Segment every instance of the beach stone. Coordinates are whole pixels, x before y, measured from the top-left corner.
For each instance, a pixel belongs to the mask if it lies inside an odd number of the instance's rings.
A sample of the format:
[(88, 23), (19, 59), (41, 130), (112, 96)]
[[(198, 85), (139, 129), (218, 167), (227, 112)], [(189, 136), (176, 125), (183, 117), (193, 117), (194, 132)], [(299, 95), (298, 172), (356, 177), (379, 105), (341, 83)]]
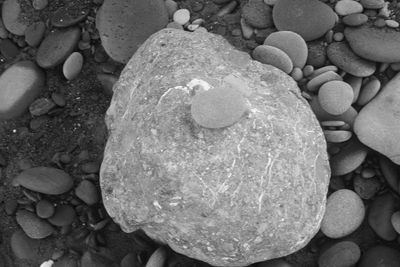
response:
[(356, 175), (353, 179), (353, 183), (354, 191), (363, 199), (370, 199), (374, 197), (380, 189), (381, 188), (381, 184), (378, 178), (374, 177), (369, 178), (365, 178), (360, 175)]
[(334, 26), (336, 21), (336, 16), (332, 9), (327, 5), (317, 0), (279, 0), (274, 6), (272, 14), (273, 14), (273, 21), (276, 28), (280, 31), (292, 31), (297, 33), (303, 37), (307, 41), (311, 41), (320, 38)]
[(116, 61), (123, 63), (127, 63), (128, 61), (138, 48), (150, 35), (165, 27), (168, 23), (168, 12), (163, 0), (150, 0), (146, 1), (138, 0), (105, 0), (97, 14), (96, 19), (96, 26), (99, 32), (102, 44), (108, 55)]
[(379, 160), (379, 166), (383, 176), (388, 185), (396, 192), (399, 192), (400, 178), (400, 170), (399, 165), (396, 164), (386, 157), (380, 155)]
[(54, 231), (53, 227), (46, 221), (36, 216), (36, 214), (26, 210), (19, 210), (16, 214), (16, 220), (23, 230), (30, 238), (37, 239), (42, 239), (52, 234)]
[(352, 137), (352, 133), (351, 131), (339, 130), (324, 130), (324, 134), (327, 142), (334, 143), (341, 143), (347, 141)]
[(55, 107), (56, 105), (51, 99), (42, 97), (37, 99), (29, 105), (29, 110), (32, 116), (40, 116), (48, 113), (51, 109)]
[(270, 34), (264, 41), (264, 45), (272, 46), (280, 49), (286, 53), (289, 56), (293, 63), (294, 67), (297, 67), (301, 69), (304, 67), (307, 60), (308, 53), (307, 44), (301, 36), (296, 33), (289, 31), (279, 31)]
[(363, 255), (360, 262), (359, 261), (358, 267), (375, 267), (379, 266), (386, 267), (397, 267), (400, 261), (400, 251), (396, 249), (382, 245), (378, 245), (371, 248), (366, 251)]
[(364, 24), (368, 21), (368, 16), (364, 14), (356, 13), (358, 14), (351, 14), (346, 16), (342, 18), (342, 22), (346, 25), (356, 27), (356, 26), (360, 26)]
[(342, 81), (343, 79), (340, 75), (333, 71), (327, 71), (320, 74), (315, 77), (311, 77), (315, 74), (309, 77), (310, 79), (306, 86), (306, 88), (310, 91), (317, 92), (321, 86), (325, 84), (326, 83), (334, 81)]
[(0, 75), (0, 119), (9, 119), (17, 117), (23, 114), (28, 108), (35, 98), (39, 95), (43, 88), (45, 83), (45, 76), (42, 70), (36, 66), (36, 64), (30, 61), (21, 61), (12, 65)]
[(315, 68), (319, 68), (324, 66), (327, 59), (327, 55), (326, 46), (320, 41), (312, 41), (307, 43), (308, 45), (308, 55), (306, 64), (309, 65), (313, 66)]
[(40, 67), (45, 68), (51, 68), (63, 63), (76, 47), (80, 38), (80, 28), (71, 27), (66, 29), (54, 30), (47, 35), (40, 45), (37, 52), (36, 57), (36, 61)]
[(375, 72), (376, 68), (376, 63), (364, 59), (355, 54), (348, 45), (344, 42), (332, 42), (327, 48), (327, 55), (330, 61), (336, 66), (346, 72), (354, 76), (361, 77), (366, 77), (371, 75)]
[(37, 21), (39, 22), (35, 22), (28, 26), (25, 31), (25, 40), (29, 46), (35, 47), (39, 45), (43, 38), (45, 33), (46, 27), (45, 23), (41, 21)]
[(400, 32), (393, 29), (385, 28), (374, 28), (367, 26), (363, 26), (359, 27), (346, 27), (344, 31), (345, 37), (353, 51), (353, 52), (361, 57), (372, 61), (389, 63), (400, 62), (400, 46), (398, 45), (400, 42)]
[(69, 205), (60, 205), (56, 207), (55, 212), (52, 217), (48, 218), (48, 220), (52, 225), (60, 227), (68, 225), (71, 225), (74, 221), (76, 217), (76, 214), (74, 208)]
[(32, 0), (32, 4), (33, 8), (37, 10), (41, 10), (45, 8), (48, 4), (48, 0)]
[(391, 159), (395, 164), (400, 164), (400, 144), (398, 141), (398, 133), (400, 130), (400, 95), (398, 89), (400, 85), (400, 74), (398, 74), (384, 86), (379, 94), (366, 105), (361, 110), (355, 121), (354, 128), (354, 132), (362, 143)]
[(20, 19), (20, 18), (22, 11), (20, 4), (18, 0), (5, 0), (2, 5), (2, 16), (1, 16), (5, 27), (8, 31), (14, 34), (19, 36), (23, 36), (28, 25)]
[[(323, 214), (329, 178), (325, 141), (319, 125), (293, 79), (276, 68), (252, 60), (248, 54), (234, 49), (223, 37), (205, 32), (188, 32), (165, 28), (149, 38), (127, 64), (114, 88), (114, 95), (106, 116), (106, 123), (110, 134), (106, 147), (100, 173), (100, 185), (106, 210), (125, 232), (132, 232), (140, 227), (152, 238), (167, 244), (178, 253), (219, 266), (241, 266), (287, 255), (305, 246), (318, 230)], [(228, 86), (235, 79), (248, 103), (248, 114), (230, 127), (215, 129), (204, 128), (191, 119), (190, 108), (193, 95), (205, 90), (214, 90), (222, 85)]]
[(0, 42), (0, 51), (2, 55), (3, 55), (5, 59), (10, 60), (14, 59), (19, 53), (20, 52), (18, 47), (9, 39), (5, 39)]
[(393, 213), (391, 217), (391, 222), (393, 227), (397, 233), (398, 234), (400, 234), (400, 211), (397, 211)]
[(242, 8), (241, 13), (246, 23), (253, 27), (258, 28), (267, 28), (273, 25), (272, 16), (272, 10), (270, 6), (266, 4), (265, 4), (263, 0), (249, 0)]
[(344, 78), (344, 81), (350, 85), (352, 87), (353, 91), (353, 95), (354, 95), (352, 103), (355, 103), (357, 100), (361, 89), (363, 78), (350, 75), (346, 75)]
[(187, 9), (178, 9), (178, 10), (174, 12), (173, 17), (173, 21), (177, 23), (182, 26), (186, 24), (190, 21), (190, 11)]
[(26, 235), (23, 230), (18, 230), (13, 233), (11, 237), (10, 244), (12, 250), (15, 256), (19, 259), (33, 260), (38, 259), (39, 251), (41, 243), (41, 241), (37, 239), (33, 239)]
[(8, 36), (8, 32), (4, 25), (3, 21), (0, 17), (0, 38), (2, 39), (6, 39)]
[(333, 115), (339, 115), (343, 113), (348, 109), (349, 109), (352, 103), (354, 95), (353, 96), (353, 91), (352, 87), (348, 84), (342, 81), (330, 81), (323, 84), (320, 88), (318, 92), (318, 99), (321, 106), (324, 110)]
[(391, 193), (385, 193), (385, 194), (377, 196), (373, 201), (369, 209), (368, 218), (368, 222), (371, 227), (378, 236), (384, 240), (389, 241), (396, 240), (397, 234), (391, 222), (391, 216), (396, 210), (399, 205), (397, 204), (398, 200), (391, 195)]
[(70, 54), (66, 60), (63, 65), (63, 72), (64, 76), (67, 80), (71, 80), (77, 77), (80, 73), (82, 69), (83, 65), (83, 59), (84, 61), (82, 54), (78, 52), (72, 52), (74, 53)]
[(351, 241), (341, 241), (334, 244), (321, 253), (318, 259), (318, 267), (346, 267), (353, 266), (357, 263), (361, 256), (361, 251), (358, 245)]
[(361, 0), (360, 2), (363, 7), (367, 9), (380, 9), (384, 7), (385, 3), (385, 1), (383, 0)]
[(356, 13), (362, 13), (363, 9), (363, 7), (359, 2), (352, 0), (341, 0), (337, 2), (335, 6), (335, 12), (339, 15), (344, 16)]
[(71, 6), (71, 4), (66, 5), (59, 8), (54, 12), (52, 14), (50, 21), (53, 26), (63, 28), (72, 26), (77, 24), (82, 21), (88, 16), (89, 12), (89, 10), (84, 8), (80, 8), (79, 5), (75, 6)]
[(361, 199), (354, 191), (346, 189), (341, 189), (333, 193), (328, 197), (327, 202), (326, 211), (323, 219), (321, 225), (321, 230), (327, 237), (332, 238), (341, 238), (346, 236), (355, 231), (361, 224), (364, 218), (365, 214), (365, 208), (363, 203)]
[(252, 53), (253, 58), (258, 61), (264, 64), (268, 64), (273, 66), (283, 71), (288, 74), (292, 71), (293, 67), (293, 64), (290, 58), (285, 52), (278, 48), (272, 46), (266, 45), (260, 45), (255, 48)]
[(358, 98), (357, 103), (359, 106), (363, 106), (367, 104), (369, 102), (378, 94), (381, 87), (381, 83), (378, 79), (374, 78), (376, 79), (372, 79), (365, 84), (362, 88), (360, 94)]
[(97, 189), (93, 183), (87, 180), (83, 180), (75, 189), (75, 195), (87, 204), (89, 205), (93, 205), (99, 202), (100, 198), (99, 194)]
[(36, 214), (41, 218), (46, 219), (54, 215), (55, 209), (54, 205), (49, 201), (44, 199), (43, 199), (36, 203)]

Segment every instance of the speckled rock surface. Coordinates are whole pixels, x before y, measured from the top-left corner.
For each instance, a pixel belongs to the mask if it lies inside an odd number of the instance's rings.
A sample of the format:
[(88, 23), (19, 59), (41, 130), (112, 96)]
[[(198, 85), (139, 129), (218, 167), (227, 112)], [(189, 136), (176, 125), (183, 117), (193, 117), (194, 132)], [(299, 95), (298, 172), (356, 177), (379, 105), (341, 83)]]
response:
[[(290, 254), (305, 246), (318, 230), (325, 210), (326, 196), (329, 179), (329, 168), (324, 137), (316, 119), (293, 80), (289, 76), (277, 69), (252, 60), (248, 54), (235, 50), (223, 37), (199, 31), (192, 33), (171, 29), (164, 29), (149, 38), (138, 50), (126, 66), (114, 88), (114, 95), (106, 116), (106, 121), (110, 134), (105, 150), (100, 176), (103, 201), (108, 213), (127, 233), (142, 228), (150, 237), (166, 243), (177, 252), (219, 266), (243, 266), (253, 263)], [(197, 90), (211, 90), (219, 86), (232, 86), (241, 91), (247, 99), (249, 110), (238, 122), (226, 128), (210, 129), (201, 127), (194, 122), (190, 113), (191, 99)]]

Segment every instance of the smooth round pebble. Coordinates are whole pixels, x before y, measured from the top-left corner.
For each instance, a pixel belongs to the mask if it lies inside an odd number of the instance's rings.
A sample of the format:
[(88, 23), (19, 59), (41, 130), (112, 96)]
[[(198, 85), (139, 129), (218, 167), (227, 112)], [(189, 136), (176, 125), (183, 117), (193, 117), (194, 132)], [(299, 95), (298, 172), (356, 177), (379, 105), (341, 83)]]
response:
[(344, 37), (344, 34), (341, 32), (337, 32), (335, 33), (334, 33), (333, 37), (334, 41), (339, 42), (343, 41)]
[(294, 32), (290, 31), (279, 31), (270, 34), (264, 41), (264, 45), (272, 46), (280, 49), (286, 53), (289, 56), (293, 63), (293, 66), (302, 69), (305, 65), (308, 55), (308, 50), (307, 45), (304, 39), (298, 34)]
[(397, 233), (393, 227), (391, 222), (391, 218), (392, 214), (396, 211), (397, 199), (392, 196), (390, 192), (388, 192), (375, 198), (372, 203), (369, 209), (368, 218), (368, 222), (371, 227), (378, 236), (384, 240), (389, 241), (396, 239)]
[(318, 259), (318, 267), (348, 267), (353, 266), (357, 263), (360, 258), (361, 254), (361, 250), (357, 244), (351, 241), (341, 241), (329, 247), (329, 248), (322, 252)]
[(312, 79), (326, 72), (330, 71), (334, 72), (338, 72), (338, 68), (334, 65), (326, 65), (326, 66), (316, 69), (313, 72), (309, 77), (309, 79)]
[(138, 261), (138, 255), (135, 253), (131, 252), (127, 254), (126, 254), (121, 261), (120, 266), (123, 267), (127, 267), (140, 266), (140, 263)]
[(293, 64), (290, 58), (285, 52), (278, 48), (272, 46), (266, 45), (261, 45), (256, 47), (253, 51), (252, 55), (254, 59), (264, 64), (268, 64), (273, 66), (283, 71), (288, 74), (292, 71), (293, 67)]
[(48, 220), (52, 225), (61, 227), (62, 226), (70, 225), (75, 220), (76, 216), (76, 214), (74, 208), (69, 205), (60, 205), (56, 207), (54, 215), (52, 217), (48, 218)]
[(93, 205), (99, 202), (100, 200), (99, 192), (93, 183), (87, 180), (82, 180), (79, 184), (75, 189), (75, 195), (83, 201), (88, 205)]
[(348, 84), (342, 81), (330, 81), (323, 84), (320, 88), (318, 94), (318, 99), (322, 108), (329, 113), (333, 115), (338, 115), (344, 113), (348, 109), (349, 109), (352, 103), (354, 97), (352, 87)]
[(54, 205), (49, 201), (44, 199), (43, 199), (36, 203), (36, 213), (38, 216), (39, 217), (45, 219), (49, 218), (54, 215), (55, 209)]
[(33, 8), (37, 10), (41, 10), (45, 8), (48, 4), (48, 0), (33, 0), (32, 3)]
[(367, 155), (368, 149), (358, 141), (355, 139), (351, 139), (345, 146), (341, 148), (340, 152), (334, 155), (330, 159), (330, 163), (332, 175), (337, 176), (344, 175), (353, 171), (359, 167), (364, 161)]
[(303, 73), (303, 76), (306, 77), (310, 76), (314, 71), (314, 67), (311, 65), (307, 65), (302, 69)]
[(400, 262), (400, 250), (381, 245), (378, 245), (367, 250), (363, 255), (357, 267), (398, 267)]
[(397, 28), (399, 27), (399, 23), (397, 21), (393, 20), (385, 20), (386, 26), (393, 28)]
[(342, 189), (333, 193), (329, 196), (327, 200), (326, 211), (321, 224), (321, 230), (327, 237), (332, 238), (339, 238), (344, 237), (355, 231), (361, 224), (364, 218), (365, 214), (365, 208), (363, 203), (360, 197), (353, 191), (346, 189)]
[(173, 17), (173, 21), (181, 25), (184, 25), (190, 21), (190, 11), (187, 9), (178, 9), (178, 10), (174, 12)]
[(64, 76), (67, 80), (71, 80), (77, 77), (80, 73), (82, 69), (83, 65), (83, 57), (81, 53), (77, 52), (72, 52), (66, 60), (63, 65), (63, 72)]
[(16, 214), (16, 220), (23, 230), (30, 238), (37, 239), (41, 239), (46, 237), (52, 234), (54, 231), (53, 227), (46, 221), (40, 218), (35, 214), (29, 211), (25, 210), (19, 210)]
[(30, 260), (37, 259), (38, 257), (40, 246), (40, 240), (34, 239), (33, 239), (28, 236), (21, 230), (18, 230), (13, 233), (11, 237), (10, 244), (12, 250), (15, 256), (19, 259), (25, 259)]
[(298, 81), (302, 79), (303, 77), (303, 73), (301, 69), (297, 67), (295, 67), (290, 74), (291, 77), (296, 81)]
[(346, 25), (356, 27), (356, 26), (360, 26), (364, 24), (368, 21), (368, 16), (364, 14), (351, 14), (344, 17), (343, 16), (342, 22)]
[(203, 127), (212, 129), (217, 128), (221, 128), (229, 126), (239, 121), (247, 109), (244, 96), (240, 91), (229, 87), (218, 87), (220, 88), (210, 89), (206, 91), (196, 93), (192, 100), (191, 109), (191, 114), (194, 121)]
[(360, 106), (364, 106), (365, 105), (369, 102), (377, 95), (380, 90), (381, 86), (381, 82), (377, 79), (371, 79), (370, 81), (363, 86), (360, 92), (360, 94), (357, 100), (357, 104)]
[(363, 7), (359, 2), (352, 0), (341, 0), (337, 2), (335, 6), (335, 12), (339, 15), (343, 16), (352, 14), (356, 13), (360, 13), (363, 11)]
[(323, 131), (327, 142), (334, 143), (340, 143), (344, 142), (348, 140), (352, 137), (352, 133), (351, 131), (339, 130), (325, 130)]
[(400, 234), (400, 211), (397, 211), (393, 213), (391, 217), (391, 222), (393, 227), (398, 234)]
[(322, 85), (332, 81), (342, 81), (342, 77), (335, 72), (331, 71), (327, 71), (313, 78), (307, 83), (306, 88), (310, 91), (315, 92), (319, 90)]

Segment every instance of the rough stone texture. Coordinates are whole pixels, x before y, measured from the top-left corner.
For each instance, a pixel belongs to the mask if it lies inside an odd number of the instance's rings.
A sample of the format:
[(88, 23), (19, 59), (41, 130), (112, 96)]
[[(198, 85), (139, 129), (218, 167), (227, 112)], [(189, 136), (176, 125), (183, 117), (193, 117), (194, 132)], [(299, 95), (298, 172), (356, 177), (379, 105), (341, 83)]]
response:
[[(219, 266), (241, 266), (290, 254), (305, 246), (318, 230), (324, 213), (329, 175), (329, 168), (324, 137), (317, 121), (293, 80), (278, 69), (252, 60), (248, 54), (235, 50), (223, 37), (200, 31), (192, 33), (171, 29), (164, 29), (148, 39), (135, 54), (126, 66), (114, 88), (114, 95), (106, 116), (106, 122), (110, 133), (100, 173), (104, 205), (111, 216), (127, 233), (141, 228), (151, 237), (166, 243), (177, 252)], [(238, 122), (229, 127), (218, 129), (207, 129), (195, 124), (190, 115), (191, 98), (196, 91), (227, 85), (227, 81), (238, 88), (247, 98), (249, 110)]]

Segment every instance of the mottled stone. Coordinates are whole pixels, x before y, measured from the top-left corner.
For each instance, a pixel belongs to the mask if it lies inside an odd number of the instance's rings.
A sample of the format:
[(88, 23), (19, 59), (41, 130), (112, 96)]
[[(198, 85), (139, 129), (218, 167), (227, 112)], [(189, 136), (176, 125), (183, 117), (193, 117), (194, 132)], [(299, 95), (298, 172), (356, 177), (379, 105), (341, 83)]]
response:
[[(172, 29), (164, 29), (149, 38), (138, 50), (127, 64), (114, 88), (114, 95), (106, 116), (106, 122), (110, 133), (100, 173), (100, 182), (104, 204), (109, 214), (127, 233), (141, 228), (151, 237), (167, 244), (176, 252), (219, 266), (242, 266), (290, 254), (305, 246), (318, 231), (325, 209), (326, 196), (329, 179), (329, 168), (324, 137), (316, 119), (292, 78), (275, 68), (252, 60), (248, 54), (234, 49), (223, 37), (204, 32), (188, 32)], [(195, 123), (190, 114), (191, 99), (197, 92), (226, 86), (240, 90), (246, 99), (248, 110), (239, 121), (228, 127), (217, 129), (204, 128)]]

